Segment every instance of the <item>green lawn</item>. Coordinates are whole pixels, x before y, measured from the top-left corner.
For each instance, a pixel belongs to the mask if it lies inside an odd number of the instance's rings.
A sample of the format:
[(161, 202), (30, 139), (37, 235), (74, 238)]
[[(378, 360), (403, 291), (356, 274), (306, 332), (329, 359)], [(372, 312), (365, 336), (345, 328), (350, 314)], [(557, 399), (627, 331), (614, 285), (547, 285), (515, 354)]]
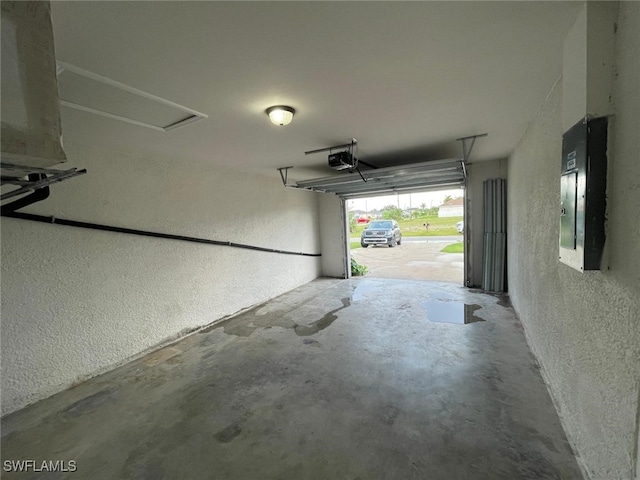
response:
[[(444, 236), (459, 235), (456, 229), (456, 224), (464, 218), (462, 217), (448, 217), (440, 218), (436, 216), (428, 216), (428, 217), (405, 219), (401, 219), (398, 223), (401, 229), (403, 236)], [(368, 224), (358, 224), (351, 233), (351, 238), (360, 237), (362, 231)], [(428, 232), (424, 225), (425, 223), (429, 223)]]
[(441, 252), (448, 253), (463, 253), (464, 251), (464, 246), (463, 242), (459, 242), (448, 245), (441, 250)]
[(355, 242), (350, 242), (350, 250), (352, 250), (357, 248), (361, 248), (361, 245), (359, 241)]

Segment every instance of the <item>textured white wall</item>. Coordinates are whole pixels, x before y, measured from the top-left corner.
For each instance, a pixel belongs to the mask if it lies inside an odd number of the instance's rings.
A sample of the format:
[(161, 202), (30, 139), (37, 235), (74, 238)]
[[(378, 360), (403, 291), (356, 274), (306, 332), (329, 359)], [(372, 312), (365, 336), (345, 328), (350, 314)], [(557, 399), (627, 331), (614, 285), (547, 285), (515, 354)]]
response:
[(466, 194), (470, 210), (469, 215), (469, 225), (465, 225), (471, 247), (468, 252), (468, 257), (467, 261), (469, 266), (468, 276), (471, 282), (470, 286), (480, 286), (482, 282), (483, 273), (482, 270), (484, 231), (483, 182), (488, 179), (497, 178), (506, 178), (507, 174), (507, 159), (488, 161), (471, 163), (468, 167), (468, 172), (469, 176), (467, 190)]
[(618, 77), (614, 86), (615, 119), (610, 142), (608, 204), (609, 217), (607, 243), (610, 271), (580, 273), (558, 262), (558, 223), (562, 120), (562, 87), (559, 81), (509, 161), (508, 186), (508, 262), (511, 299), (524, 325), (529, 343), (541, 364), (543, 372), (558, 408), (563, 424), (585, 470), (592, 480), (632, 479), (636, 468), (640, 372), (640, 208), (640, 186), (638, 120), (640, 112), (640, 91), (637, 86), (640, 75), (640, 3), (621, 1), (616, 56)]
[(562, 129), (566, 131), (586, 115), (587, 109), (587, 44), (586, 40), (587, 22), (587, 7), (584, 3), (575, 22), (564, 40), (563, 53), (563, 63), (562, 80), (566, 91), (562, 98), (562, 114), (563, 118)]
[[(2, 413), (7, 413), (114, 366), (169, 339), (280, 294), (316, 278), (320, 272), (320, 258), (285, 255), (44, 224), (14, 219), (2, 219)], [(191, 164), (181, 159), (158, 158), (66, 145), (68, 156), (90, 173), (52, 187), (52, 198), (22, 211), (125, 227), (236, 242), (299, 252), (320, 253), (317, 194), (284, 189), (277, 174), (270, 178), (216, 170), (201, 164)]]
[(320, 231), (320, 236), (322, 256), (322, 275), (329, 277), (346, 278), (345, 265), (345, 257), (347, 253), (345, 236), (346, 224), (346, 220), (342, 213), (345, 211), (343, 204), (338, 196), (330, 194), (321, 194), (318, 201), (319, 209)]

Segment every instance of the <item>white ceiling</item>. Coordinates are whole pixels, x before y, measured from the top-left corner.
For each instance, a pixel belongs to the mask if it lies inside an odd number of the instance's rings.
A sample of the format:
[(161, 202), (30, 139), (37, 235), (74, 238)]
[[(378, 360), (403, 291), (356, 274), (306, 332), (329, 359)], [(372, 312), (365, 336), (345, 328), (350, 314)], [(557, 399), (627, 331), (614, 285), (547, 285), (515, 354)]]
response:
[[(101, 2), (53, 2), (52, 9), (57, 59), (207, 114), (210, 118), (170, 132), (160, 132), (63, 107), (63, 130), (69, 141), (185, 158), (279, 177), (276, 167), (293, 165), (290, 180), (330, 174), (325, 153), (306, 157), (303, 151), (359, 140), (359, 159), (383, 166), (460, 155), (457, 137), (488, 132), (489, 136), (477, 141), (472, 161), (508, 157), (562, 71), (562, 42), (580, 7), (580, 2)], [(286, 127), (272, 126), (263, 110), (274, 104), (288, 104), (298, 110), (292, 124)]]

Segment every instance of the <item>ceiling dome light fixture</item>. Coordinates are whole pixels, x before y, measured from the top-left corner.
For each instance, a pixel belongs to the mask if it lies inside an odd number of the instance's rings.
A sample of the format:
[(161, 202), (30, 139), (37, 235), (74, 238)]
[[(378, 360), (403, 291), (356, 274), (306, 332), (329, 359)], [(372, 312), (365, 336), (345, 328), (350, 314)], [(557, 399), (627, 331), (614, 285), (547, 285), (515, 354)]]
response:
[(268, 108), (266, 112), (270, 119), (273, 124), (282, 126), (290, 124), (293, 118), (295, 111), (292, 107), (279, 105), (281, 106), (273, 106)]

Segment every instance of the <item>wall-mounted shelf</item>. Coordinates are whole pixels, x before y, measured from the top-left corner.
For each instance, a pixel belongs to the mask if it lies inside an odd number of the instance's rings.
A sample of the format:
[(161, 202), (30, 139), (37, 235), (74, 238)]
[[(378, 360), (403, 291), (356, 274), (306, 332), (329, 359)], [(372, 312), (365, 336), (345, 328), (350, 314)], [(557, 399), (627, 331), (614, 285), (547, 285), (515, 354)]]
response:
[(7, 204), (2, 205), (2, 213), (11, 212), (47, 198), (49, 194), (49, 186), (67, 179), (75, 177), (86, 173), (86, 169), (79, 170), (75, 168), (64, 170), (60, 170), (22, 166), (9, 163), (0, 163), (0, 183), (3, 187), (6, 185), (12, 185), (18, 187), (0, 194), (0, 200), (4, 201), (22, 195), (29, 194), (19, 199)]

